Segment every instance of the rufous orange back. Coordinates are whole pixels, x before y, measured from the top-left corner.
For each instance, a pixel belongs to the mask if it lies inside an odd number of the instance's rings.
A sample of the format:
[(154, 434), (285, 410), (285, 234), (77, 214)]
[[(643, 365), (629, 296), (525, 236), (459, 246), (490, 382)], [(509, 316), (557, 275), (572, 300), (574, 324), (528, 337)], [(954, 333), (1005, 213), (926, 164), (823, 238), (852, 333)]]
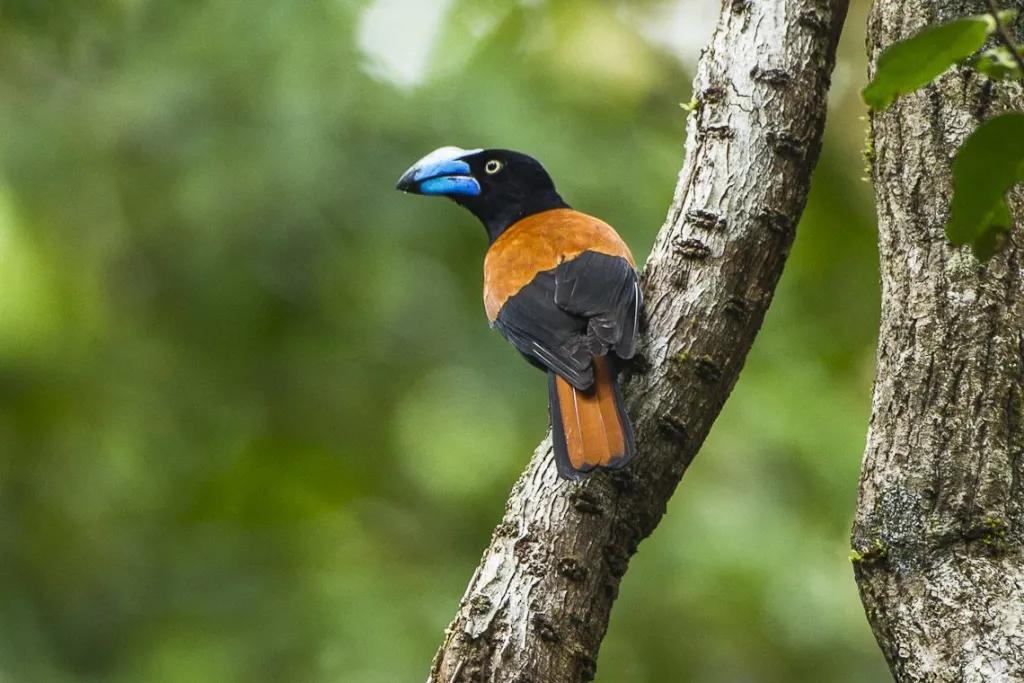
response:
[(635, 267), (635, 263), (627, 245), (611, 226), (596, 218), (571, 209), (553, 209), (526, 217), (511, 226), (494, 241), (486, 255), (484, 265), (484, 303), (488, 318), (492, 323), (506, 301), (524, 287), (540, 272), (550, 270), (585, 251), (592, 251), (622, 257)]

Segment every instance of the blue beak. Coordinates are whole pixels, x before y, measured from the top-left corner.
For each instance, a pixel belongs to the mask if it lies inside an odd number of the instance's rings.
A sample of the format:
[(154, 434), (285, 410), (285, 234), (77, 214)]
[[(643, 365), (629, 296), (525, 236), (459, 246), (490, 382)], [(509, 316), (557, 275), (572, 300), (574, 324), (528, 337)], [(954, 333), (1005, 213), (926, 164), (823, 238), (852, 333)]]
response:
[(443, 147), (432, 152), (421, 159), (403, 174), (395, 189), (410, 193), (428, 195), (479, 195), (481, 191), (479, 183), (473, 176), (469, 164), (462, 158), (476, 153), (482, 150), (466, 150), (456, 147)]

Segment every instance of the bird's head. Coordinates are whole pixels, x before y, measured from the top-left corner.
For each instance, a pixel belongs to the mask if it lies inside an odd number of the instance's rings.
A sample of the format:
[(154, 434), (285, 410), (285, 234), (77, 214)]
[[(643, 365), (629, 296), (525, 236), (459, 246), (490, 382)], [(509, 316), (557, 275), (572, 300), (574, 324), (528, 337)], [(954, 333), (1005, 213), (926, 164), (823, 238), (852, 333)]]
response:
[(558, 194), (550, 177), (539, 161), (525, 154), (505, 149), (467, 150), (456, 147), (443, 147), (432, 152), (418, 161), (401, 176), (396, 189), (409, 193), (447, 197), (469, 210), (484, 224), (492, 242), (508, 227), (522, 218), (545, 210), (569, 207)]

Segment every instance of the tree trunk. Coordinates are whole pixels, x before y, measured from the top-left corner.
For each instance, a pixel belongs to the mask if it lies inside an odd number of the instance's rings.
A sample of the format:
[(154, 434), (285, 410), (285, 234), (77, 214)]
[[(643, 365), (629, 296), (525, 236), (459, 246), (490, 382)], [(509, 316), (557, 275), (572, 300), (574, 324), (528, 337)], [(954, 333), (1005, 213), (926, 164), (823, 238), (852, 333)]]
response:
[(824, 126), (828, 86), (847, 0), (726, 0), (711, 43), (702, 55), (694, 85), (695, 107), (689, 118), (685, 162), (667, 220), (658, 236), (644, 273), (647, 327), (631, 377), (624, 384), (637, 439), (638, 455), (626, 470), (597, 475), (577, 486), (557, 479), (548, 440), (542, 443), (512, 492), (503, 521), (497, 528), (434, 661), (429, 680), (436, 683), (473, 682), (559, 683), (591, 680), (618, 586), (638, 543), (653, 531), (685, 469), (698, 450), (734, 384), (772, 296), (806, 200)]
[[(1022, 232), (1024, 194), (1018, 187), (1009, 197), (1016, 224), (1006, 249), (986, 264), (979, 263), (966, 248), (953, 248), (943, 236), (951, 194), (951, 163), (957, 148), (978, 122), (1008, 109), (1024, 109), (1021, 83), (996, 84), (966, 68), (956, 67), (925, 89), (903, 97), (873, 119), (874, 179), (877, 197), (882, 288), (882, 314), (873, 405), (852, 540), (855, 574), (872, 629), (898, 682), (1024, 681), (1024, 494), (1021, 483), (1024, 472), (1024, 282)], [(868, 30), (868, 54), (873, 65), (884, 48), (929, 24), (988, 10), (984, 0), (909, 0), (874, 3)], [(1016, 9), (1024, 11), (1024, 0), (1015, 0)]]

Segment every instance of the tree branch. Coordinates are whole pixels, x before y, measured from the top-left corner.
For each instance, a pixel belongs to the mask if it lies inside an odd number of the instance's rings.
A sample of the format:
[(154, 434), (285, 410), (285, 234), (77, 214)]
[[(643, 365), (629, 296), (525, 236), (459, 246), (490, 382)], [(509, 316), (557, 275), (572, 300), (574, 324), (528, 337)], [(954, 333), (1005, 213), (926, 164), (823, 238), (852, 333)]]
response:
[[(874, 176), (878, 217), (882, 289), (882, 310), (873, 404), (852, 539), (855, 575), (873, 631), (898, 683), (974, 683), (1024, 680), (1024, 487), (1024, 252), (1019, 241), (1024, 234), (1024, 194), (1018, 189), (1007, 196), (1016, 221), (1005, 249), (983, 265), (964, 247), (954, 248), (943, 234), (952, 194), (952, 158), (964, 139), (981, 121), (1007, 110), (1024, 108), (1024, 93), (1017, 82), (995, 83), (967, 68), (951, 70), (925, 89), (903, 97), (873, 117)], [(977, 12), (977, 0), (907, 0), (901, 3), (875, 3), (869, 20), (868, 43), (872, 65), (885, 47), (918, 31), (924, 25)]]
[(644, 273), (647, 329), (632, 376), (624, 378), (627, 402), (637, 435), (638, 455), (628, 468), (573, 485), (557, 479), (547, 438), (513, 489), (503, 521), (497, 528), (434, 661), (429, 680), (433, 683), (587, 681), (594, 677), (598, 651), (621, 579), (639, 542), (656, 527), (674, 490), (731, 391), (774, 292), (808, 195), (811, 174), (819, 155), (835, 49), (846, 11), (846, 0), (726, 0), (711, 42), (701, 57), (694, 84), (697, 106), (689, 117), (685, 161), (667, 221), (659, 233)]
[(1024, 74), (1024, 57), (1018, 50), (1008, 30), (999, 15), (999, 8), (995, 0), (988, 0), (991, 15), (994, 20), (998, 34), (1001, 40), (1007, 48), (1016, 62), (1022, 74)]

